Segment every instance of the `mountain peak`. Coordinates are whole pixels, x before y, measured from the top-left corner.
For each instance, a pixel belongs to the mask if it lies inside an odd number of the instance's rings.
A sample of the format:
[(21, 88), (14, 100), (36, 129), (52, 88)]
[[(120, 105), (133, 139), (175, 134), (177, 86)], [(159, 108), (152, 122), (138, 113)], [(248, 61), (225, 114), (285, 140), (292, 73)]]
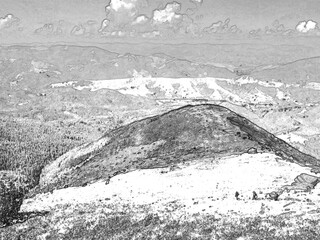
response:
[(268, 152), (274, 153), (284, 160), (297, 163), (304, 166), (309, 166), (316, 170), (319, 166), (318, 160), (310, 155), (305, 154), (243, 117), (225, 107), (211, 104), (203, 104), (199, 105), (189, 105), (155, 116), (140, 120), (110, 131), (97, 141), (78, 147), (63, 155), (43, 170), (40, 181), (40, 188), (45, 192), (53, 189), (74, 186), (82, 186), (103, 179), (107, 181), (112, 177), (122, 173), (138, 169), (166, 167), (188, 161), (206, 158), (215, 158), (224, 156), (239, 155), (243, 153)]

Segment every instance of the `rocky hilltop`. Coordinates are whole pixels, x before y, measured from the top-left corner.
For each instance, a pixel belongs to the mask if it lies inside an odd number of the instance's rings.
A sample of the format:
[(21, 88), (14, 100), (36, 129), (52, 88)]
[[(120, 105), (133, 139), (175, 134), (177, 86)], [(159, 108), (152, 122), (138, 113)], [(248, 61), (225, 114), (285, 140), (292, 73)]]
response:
[(282, 140), (251, 122), (247, 119), (224, 107), (211, 104), (193, 106), (189, 105), (166, 113), (134, 122), (111, 131), (95, 142), (78, 147), (63, 155), (43, 169), (40, 181), (40, 187), (42, 191), (46, 191), (73, 186), (83, 186), (104, 178), (107, 183), (110, 178), (119, 174), (138, 169), (168, 167), (179, 163), (202, 158), (211, 158), (234, 155), (245, 153), (270, 152), (279, 155), (282, 159), (318, 170), (319, 162), (316, 158), (299, 151)]

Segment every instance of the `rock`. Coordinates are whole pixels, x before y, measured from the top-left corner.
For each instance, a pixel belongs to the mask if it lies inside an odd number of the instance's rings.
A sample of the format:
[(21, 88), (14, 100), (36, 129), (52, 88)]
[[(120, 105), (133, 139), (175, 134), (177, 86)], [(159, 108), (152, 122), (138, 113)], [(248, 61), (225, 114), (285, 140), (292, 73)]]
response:
[(257, 154), (258, 152), (256, 148), (251, 148), (246, 152), (249, 154)]
[(15, 217), (18, 213), (23, 200), (25, 194), (28, 190), (30, 185), (29, 184), (26, 176), (13, 171), (0, 171), (0, 224), (5, 224), (10, 219)]
[(278, 192), (274, 191), (270, 193), (268, 193), (266, 194), (266, 198), (270, 200), (278, 201), (280, 196), (280, 194)]
[(291, 190), (295, 190), (308, 191), (312, 189), (319, 183), (320, 179), (319, 177), (314, 176), (304, 173), (302, 173), (295, 178), (294, 181), (291, 185), (282, 187), (284, 188), (284, 189), (289, 191)]

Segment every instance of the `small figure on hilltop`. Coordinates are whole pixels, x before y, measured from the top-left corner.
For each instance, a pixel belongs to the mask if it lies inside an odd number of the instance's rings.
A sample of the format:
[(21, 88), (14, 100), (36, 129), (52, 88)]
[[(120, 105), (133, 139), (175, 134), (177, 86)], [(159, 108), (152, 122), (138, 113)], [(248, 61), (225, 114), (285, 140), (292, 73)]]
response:
[(254, 190), (253, 193), (252, 200), (258, 200), (258, 195)]
[(240, 195), (238, 191), (237, 192), (236, 190), (235, 195), (236, 200), (240, 200), (239, 197)]

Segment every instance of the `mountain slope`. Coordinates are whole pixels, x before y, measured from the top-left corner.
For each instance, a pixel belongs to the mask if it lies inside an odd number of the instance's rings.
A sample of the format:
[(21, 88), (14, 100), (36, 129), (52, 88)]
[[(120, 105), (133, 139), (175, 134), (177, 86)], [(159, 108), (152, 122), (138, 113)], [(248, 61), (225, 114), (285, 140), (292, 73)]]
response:
[(186, 161), (203, 158), (211, 158), (241, 154), (245, 152), (272, 152), (285, 160), (312, 167), (316, 170), (320, 165), (318, 160), (310, 155), (304, 154), (270, 133), (254, 124), (245, 118), (226, 108), (218, 105), (204, 104), (206, 105), (187, 106), (173, 110), (164, 114), (144, 119), (119, 128), (107, 133), (99, 140), (72, 150), (59, 158), (51, 164), (44, 168), (40, 180), (40, 190), (49, 191), (55, 188), (61, 188), (73, 186), (82, 186), (100, 179), (108, 179), (119, 174), (137, 169), (165, 167)]

